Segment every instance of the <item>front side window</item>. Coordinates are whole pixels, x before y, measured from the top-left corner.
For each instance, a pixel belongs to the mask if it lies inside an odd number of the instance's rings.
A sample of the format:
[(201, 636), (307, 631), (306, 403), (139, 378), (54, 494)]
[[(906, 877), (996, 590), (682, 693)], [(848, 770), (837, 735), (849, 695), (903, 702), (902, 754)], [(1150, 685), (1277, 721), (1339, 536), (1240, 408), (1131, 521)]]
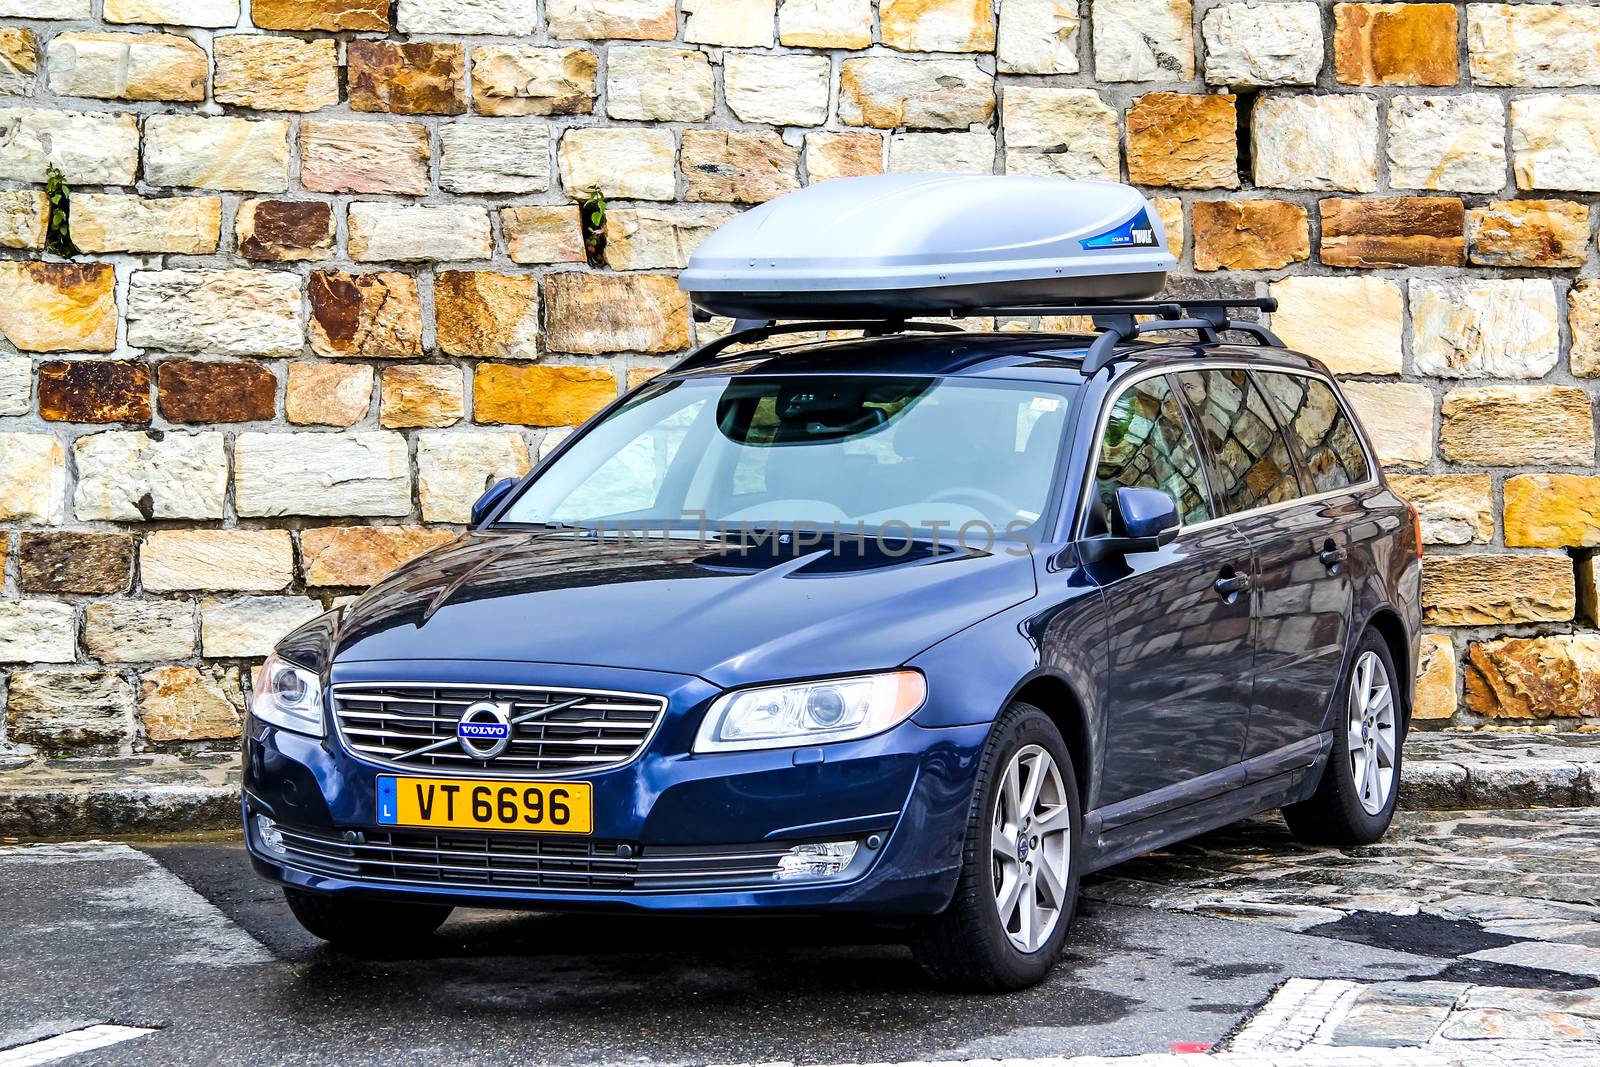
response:
[(1297, 447), (1304, 469), (1316, 492), (1330, 492), (1366, 481), (1371, 475), (1370, 464), (1357, 432), (1331, 387), (1320, 379), (1288, 373), (1256, 371), (1253, 375)]
[(500, 520), (507, 523), (566, 524), (648, 523), (652, 529), (741, 524), (758, 528), (837, 523), (874, 532), (891, 523), (919, 534), (978, 522), (999, 536), (1017, 536), (1037, 523), (1048, 506), (1073, 385), (931, 377), (849, 375), (699, 377), (649, 385), (578, 439), (541, 472)]
[(1216, 370), (1180, 372), (1176, 377), (1207, 444), (1212, 460), (1212, 487), (1223, 514), (1235, 514), (1291, 500), (1302, 494), (1289, 448), (1263, 398), (1244, 370)]
[(1096, 497), (1104, 517), (1114, 505), (1116, 489), (1123, 487), (1144, 487), (1162, 490), (1176, 500), (1183, 523), (1194, 524), (1211, 518), (1200, 458), (1175, 398), (1164, 377), (1154, 377), (1133, 384), (1118, 397), (1110, 411), (1096, 466)]

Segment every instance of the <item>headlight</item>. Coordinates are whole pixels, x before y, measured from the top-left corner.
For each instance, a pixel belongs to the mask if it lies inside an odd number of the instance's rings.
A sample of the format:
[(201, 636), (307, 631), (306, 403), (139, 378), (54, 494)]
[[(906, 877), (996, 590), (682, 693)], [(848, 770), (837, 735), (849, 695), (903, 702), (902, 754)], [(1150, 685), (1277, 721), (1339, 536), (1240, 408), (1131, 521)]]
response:
[(317, 674), (272, 655), (255, 674), (250, 711), (255, 717), (281, 728), (316, 737), (326, 736), (322, 704), (322, 688)]
[(693, 748), (697, 753), (786, 747), (844, 741), (878, 734), (904, 721), (922, 705), (927, 691), (922, 674), (914, 671), (899, 671), (733, 691), (718, 698), (707, 712)]

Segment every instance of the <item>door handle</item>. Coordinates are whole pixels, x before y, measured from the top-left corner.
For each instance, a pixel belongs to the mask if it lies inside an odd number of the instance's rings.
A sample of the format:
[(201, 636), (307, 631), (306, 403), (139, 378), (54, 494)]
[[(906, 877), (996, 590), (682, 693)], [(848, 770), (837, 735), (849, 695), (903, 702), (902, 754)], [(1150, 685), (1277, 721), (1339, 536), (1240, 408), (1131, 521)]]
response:
[(1247, 590), (1251, 585), (1250, 575), (1243, 573), (1226, 573), (1214, 580), (1214, 588), (1218, 594), (1226, 598), (1235, 596)]
[(1327, 570), (1333, 571), (1341, 565), (1346, 559), (1346, 550), (1336, 544), (1330, 537), (1321, 543), (1317, 553), (1317, 557)]

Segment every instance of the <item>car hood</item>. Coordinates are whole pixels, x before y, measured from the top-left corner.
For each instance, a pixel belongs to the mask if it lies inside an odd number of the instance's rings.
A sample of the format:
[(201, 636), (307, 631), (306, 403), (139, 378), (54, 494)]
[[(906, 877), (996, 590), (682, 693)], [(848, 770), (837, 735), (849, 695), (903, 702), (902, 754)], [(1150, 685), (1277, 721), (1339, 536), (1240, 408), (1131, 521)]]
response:
[(771, 539), (759, 544), (705, 542), (695, 539), (588, 537), (582, 533), (473, 532), (409, 563), (349, 605), (333, 635), (335, 662), (435, 659), (530, 661), (643, 669), (699, 676), (721, 686), (896, 666), (959, 630), (1031, 597), (1036, 590), (1032, 559), (1017, 548), (987, 552), (917, 543), (848, 540), (801, 547)]

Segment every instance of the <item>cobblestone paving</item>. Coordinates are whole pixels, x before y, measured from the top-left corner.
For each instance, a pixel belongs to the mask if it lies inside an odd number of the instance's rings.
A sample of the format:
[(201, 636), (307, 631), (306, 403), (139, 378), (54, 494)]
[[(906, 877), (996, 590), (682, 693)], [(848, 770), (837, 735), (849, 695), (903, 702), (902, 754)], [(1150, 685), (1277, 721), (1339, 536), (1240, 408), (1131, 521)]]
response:
[(1205, 1050), (1131, 1056), (948, 1061), (925, 1061), (901, 1067), (1199, 1067), (1451, 1067), (1593, 1067), (1600, 1064), (1600, 993), (1533, 990), (1437, 981), (1368, 983), (1340, 980), (1290, 979), (1219, 1049), (1202, 1058), (1194, 1054)]
[(1430, 917), (1442, 923), (1413, 922), (1411, 936), (1447, 938), (1444, 923), (1471, 924), (1452, 935), (1464, 951), (1448, 953), (1462, 958), (1592, 977), (1600, 972), (1600, 808), (1454, 812), (1400, 812), (1385, 842), (1358, 849), (1319, 848), (1295, 843), (1277, 816), (1256, 819), (1123, 865), (1085, 883), (1086, 896), (1102, 901), (1260, 922), (1298, 931), (1356, 934), (1371, 915)]
[(1600, 1062), (1600, 994), (1484, 986), (1442, 981), (1363, 983), (1338, 980), (1290, 979), (1227, 1043), (1224, 1052), (1274, 1055), (1320, 1051), (1327, 1048), (1404, 1049), (1423, 1048), (1444, 1054), (1545, 1049), (1562, 1062)]
[[(1291, 978), (1220, 1047), (1154, 1055), (957, 1061), (964, 1067), (1314, 1067), (1600, 1067), (1600, 808), (1399, 813), (1385, 842), (1357, 849), (1320, 848), (1295, 843), (1277, 816), (1255, 819), (1125, 864), (1084, 882), (1087, 899), (1271, 925), (1301, 932), (1376, 939), (1398, 948), (1409, 938), (1427, 942), (1409, 947), (1428, 954), (1516, 968), (1528, 987), (1448, 980), (1372, 982)], [(1565, 981), (1596, 988), (1550, 989)], [(934, 1061), (907, 1067), (941, 1067)]]

